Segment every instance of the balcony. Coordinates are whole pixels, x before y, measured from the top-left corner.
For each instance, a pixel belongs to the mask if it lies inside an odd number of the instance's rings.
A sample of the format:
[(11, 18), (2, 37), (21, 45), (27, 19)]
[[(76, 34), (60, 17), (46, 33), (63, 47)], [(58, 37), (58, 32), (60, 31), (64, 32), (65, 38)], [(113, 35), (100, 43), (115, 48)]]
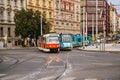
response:
[(2, 1), (0, 4), (0, 6), (3, 6), (4, 5)]
[(4, 4), (0, 4), (0, 10), (4, 11), (2, 10), (6, 9), (4, 8)]
[(7, 5), (7, 8), (11, 8), (11, 5)]
[(42, 5), (43, 8), (47, 8), (46, 7), (45, 3), (44, 5)]
[(18, 10), (18, 6), (14, 6), (14, 11), (17, 11)]
[(1, 17), (0, 22), (4, 22), (4, 19), (2, 18)]

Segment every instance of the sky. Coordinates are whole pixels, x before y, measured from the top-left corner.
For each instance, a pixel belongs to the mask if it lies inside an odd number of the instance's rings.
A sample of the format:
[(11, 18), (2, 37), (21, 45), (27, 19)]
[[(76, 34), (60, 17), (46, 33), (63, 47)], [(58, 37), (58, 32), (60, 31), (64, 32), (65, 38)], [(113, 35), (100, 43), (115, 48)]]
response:
[(117, 9), (118, 14), (120, 14), (120, 0), (108, 0), (108, 4), (109, 3), (111, 2), (114, 6), (115, 4), (115, 8)]

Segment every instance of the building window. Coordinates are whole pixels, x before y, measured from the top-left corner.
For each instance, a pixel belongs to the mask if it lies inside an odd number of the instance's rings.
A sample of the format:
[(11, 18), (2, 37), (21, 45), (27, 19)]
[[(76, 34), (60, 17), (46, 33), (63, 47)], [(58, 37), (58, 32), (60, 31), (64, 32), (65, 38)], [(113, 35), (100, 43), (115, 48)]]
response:
[(36, 5), (39, 5), (39, 0), (36, 0)]
[(17, 6), (17, 0), (14, 0), (14, 6)]
[(11, 30), (9, 26), (8, 30), (8, 34), (7, 34), (9, 38), (11, 35)]
[(61, 2), (61, 10), (64, 10), (64, 4), (65, 3)]
[(70, 23), (66, 23), (67, 27), (69, 24)]
[(69, 5), (70, 4), (66, 3), (66, 10), (69, 11)]
[(49, 3), (49, 8), (53, 7), (52, 6), (50, 0)]
[(73, 24), (70, 25), (73, 26)]
[(61, 24), (64, 25), (63, 21)]
[(10, 12), (7, 12), (7, 20), (10, 21)]
[(1, 27), (0, 30), (0, 36), (3, 37), (3, 27)]
[(62, 13), (61, 12), (61, 17), (64, 18), (64, 14)]
[(24, 5), (23, 0), (20, 0), (21, 6), (22, 7), (23, 7), (23, 3)]
[(29, 0), (30, 5), (32, 2), (32, 0)]
[(43, 5), (45, 8), (45, 0), (43, 0)]
[(77, 14), (76, 19), (78, 22), (79, 20), (79, 16)]
[(3, 20), (3, 11), (0, 11), (0, 20)]
[(4, 3), (3, 2), (3, 0), (0, 0), (0, 4)]
[(76, 8), (76, 12), (79, 13), (79, 9), (77, 5)]
[(59, 22), (56, 22), (56, 24), (59, 24)]
[(56, 3), (56, 9), (60, 8), (59, 7), (59, 1), (57, 0)]
[(47, 12), (43, 11), (44, 16), (46, 17), (46, 13)]
[(59, 14), (60, 13), (56, 12), (55, 17), (56, 18), (58, 18)]
[(10, 5), (10, 0), (7, 0), (7, 5)]
[(49, 18), (52, 18), (52, 14), (53, 13), (49, 12)]

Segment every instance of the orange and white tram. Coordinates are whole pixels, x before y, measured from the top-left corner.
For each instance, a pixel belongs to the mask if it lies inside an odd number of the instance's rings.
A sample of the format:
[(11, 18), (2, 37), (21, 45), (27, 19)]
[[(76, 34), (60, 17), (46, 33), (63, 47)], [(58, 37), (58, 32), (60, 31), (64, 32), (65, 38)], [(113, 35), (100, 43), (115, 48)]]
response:
[(59, 38), (59, 34), (57, 33), (48, 33), (50, 34), (45, 34), (39, 38), (38, 43), (38, 49), (46, 52), (59, 52), (60, 48)]

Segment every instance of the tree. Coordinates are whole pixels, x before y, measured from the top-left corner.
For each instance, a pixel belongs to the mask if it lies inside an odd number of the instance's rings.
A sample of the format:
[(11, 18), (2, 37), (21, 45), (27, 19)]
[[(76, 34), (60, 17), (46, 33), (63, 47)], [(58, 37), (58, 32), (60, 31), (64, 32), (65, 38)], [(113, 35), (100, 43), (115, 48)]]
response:
[[(15, 31), (16, 36), (22, 35), (20, 36), (24, 39), (28, 37), (32, 38), (36, 37), (37, 38), (40, 34), (41, 36), (40, 32), (41, 34), (40, 30), (41, 32), (40, 28), (41, 30), (40, 26), (41, 22), (41, 17), (42, 19), (43, 28), (42, 26), (43, 34), (46, 33), (48, 33), (50, 29), (50, 26), (47, 26), (52, 24), (49, 24), (47, 20), (43, 14), (39, 11), (37, 10), (38, 11), (34, 11), (31, 9), (26, 9), (28, 10), (23, 9), (21, 10), (16, 12), (14, 19), (15, 23), (16, 26)], [(41, 16), (42, 14), (42, 18)]]

